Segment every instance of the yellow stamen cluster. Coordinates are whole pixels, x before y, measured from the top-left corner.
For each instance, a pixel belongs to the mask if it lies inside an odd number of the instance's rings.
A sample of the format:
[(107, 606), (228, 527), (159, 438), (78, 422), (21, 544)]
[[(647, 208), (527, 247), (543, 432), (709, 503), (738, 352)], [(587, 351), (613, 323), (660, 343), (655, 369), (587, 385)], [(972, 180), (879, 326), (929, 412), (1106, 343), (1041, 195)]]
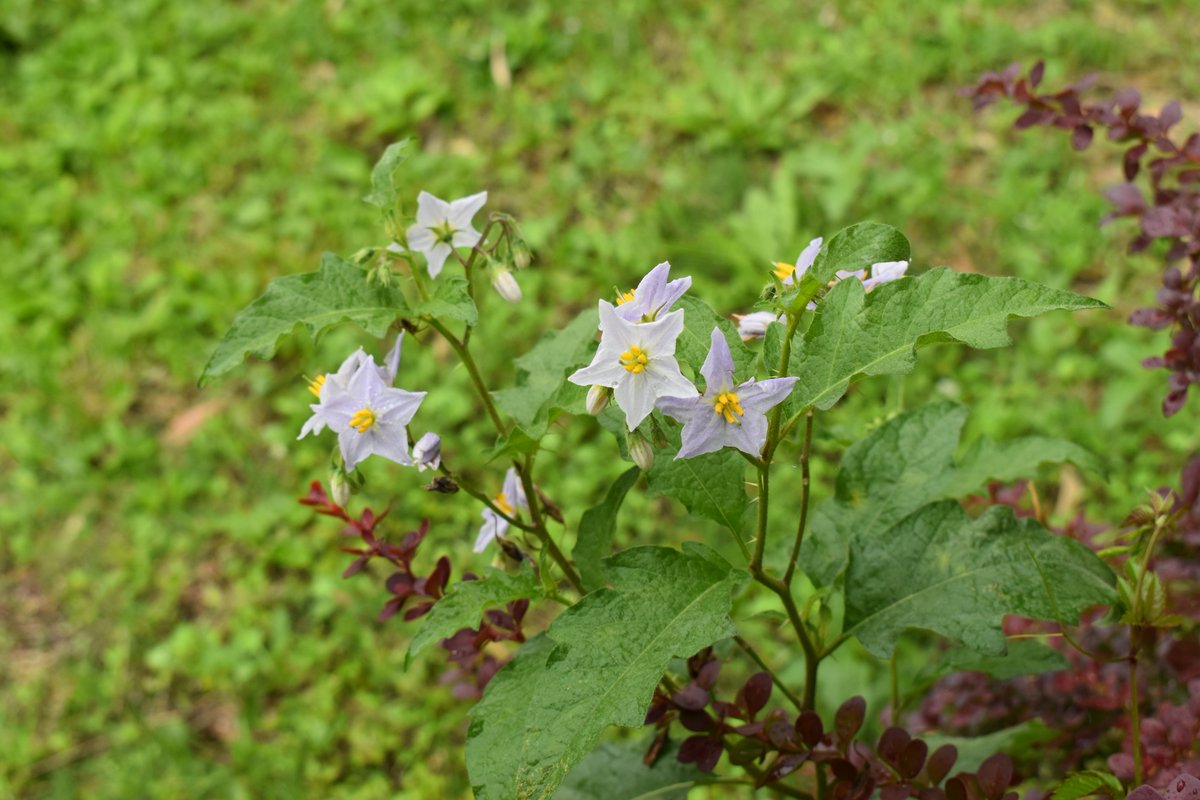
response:
[(352, 417), (349, 423), (351, 428), (353, 428), (360, 433), (364, 433), (372, 427), (376, 423), (377, 419), (376, 415), (370, 408), (363, 408), (356, 412)]
[(784, 262), (776, 262), (775, 267), (773, 271), (776, 277), (782, 281), (785, 280), (795, 272), (795, 265)]
[(627, 291), (618, 294), (616, 300), (616, 305), (620, 306), (626, 303), (633, 301), (635, 296), (635, 290), (631, 289)]
[(309, 380), (308, 388), (311, 393), (319, 398), (321, 390), (327, 377), (323, 374)]
[(728, 424), (740, 424), (740, 418), (745, 415), (737, 394), (732, 392), (723, 392), (718, 395), (714, 407), (714, 413), (722, 415)]
[(646, 370), (648, 363), (648, 354), (639, 347), (634, 345), (620, 355), (620, 363), (626, 370), (634, 374), (640, 374)]
[(493, 497), (493, 501), (496, 506), (501, 512), (510, 517), (514, 517), (514, 508), (508, 500), (506, 493), (502, 491)]

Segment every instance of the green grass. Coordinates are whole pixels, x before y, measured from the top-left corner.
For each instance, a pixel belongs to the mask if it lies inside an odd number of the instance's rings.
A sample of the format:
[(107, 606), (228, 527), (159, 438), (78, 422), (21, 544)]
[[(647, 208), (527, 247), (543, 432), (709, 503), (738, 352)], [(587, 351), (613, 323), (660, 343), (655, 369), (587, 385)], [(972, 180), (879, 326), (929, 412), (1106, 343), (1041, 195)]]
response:
[[(1114, 311), (1014, 324), (1017, 348), (966, 356), (956, 348), (929, 350), (905, 385), (905, 403), (956, 395), (974, 406), (968, 437), (1036, 432), (1067, 437), (1102, 452), (1114, 472), (1107, 482), (1085, 475), (1082, 505), (1093, 517), (1115, 519), (1148, 487), (1169, 484), (1198, 437), (1187, 416), (1163, 422), (1156, 407), (1166, 379), (1137, 366), (1164, 341), (1121, 320), (1152, 296), (1158, 265), (1151, 256), (1124, 257), (1127, 228), (1097, 229), (1100, 188), (1119, 179), (1104, 143), (1081, 159), (1060, 135), (1011, 133), (1006, 109), (976, 116), (955, 92), (983, 70), (1045, 56), (1049, 85), (1102, 69), (1104, 87), (1136, 83), (1149, 98), (1196, 100), (1200, 90), (1189, 3), (813, 3), (554, 3), (262, 2), (15, 2), (0, 11), (0, 377), (0, 720), (0, 794), (33, 797), (460, 797), (467, 792), (461, 757), (464, 705), (438, 686), (434, 655), (404, 671), (405, 625), (373, 622), (383, 596), (378, 580), (342, 581), (336, 529), (315, 522), (293, 501), (310, 479), (323, 479), (328, 442), (293, 441), (308, 408), (301, 373), (333, 367), (358, 338), (341, 330), (316, 347), (296, 337), (271, 364), (255, 363), (201, 391), (195, 381), (217, 337), (272, 276), (314, 269), (321, 251), (348, 252), (385, 241), (363, 196), (371, 165), (389, 142), (411, 134), (420, 142), (409, 185), (447, 197), (489, 188), (490, 207), (517, 214), (538, 256), (519, 309), (492, 305), (478, 341), (503, 343), (481, 355), (488, 376), (503, 384), (509, 359), (584, 305), (668, 257), (722, 313), (750, 306), (772, 260), (793, 258), (810, 237), (867, 217), (899, 226), (913, 239), (917, 268), (940, 264), (1073, 287), (1109, 301)], [(474, 457), (491, 442), (443, 348), (408, 346), (407, 384), (431, 387), (427, 424), (443, 433), (449, 455), (485, 482), (501, 476)], [(416, 492), (417, 475), (369, 462), (371, 504), (402, 498), (399, 525), (435, 518), (427, 556), (446, 551), (467, 567), (476, 510)], [(582, 422), (555, 440), (573, 467), (541, 478), (574, 516), (622, 469), (610, 441)], [(885, 412), (886, 380), (853, 393), (820, 437), (828, 456)], [(623, 541), (654, 535), (632, 512)], [(633, 492), (633, 511), (663, 511), (662, 504)]]

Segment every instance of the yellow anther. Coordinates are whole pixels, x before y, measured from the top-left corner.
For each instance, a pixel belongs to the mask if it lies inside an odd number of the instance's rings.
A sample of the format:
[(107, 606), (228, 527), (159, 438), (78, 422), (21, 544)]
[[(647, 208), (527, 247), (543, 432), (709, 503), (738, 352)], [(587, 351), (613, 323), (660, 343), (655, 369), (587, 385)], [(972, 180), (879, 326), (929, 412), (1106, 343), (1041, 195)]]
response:
[(723, 392), (718, 395), (714, 407), (714, 413), (722, 415), (728, 424), (740, 424), (741, 418), (744, 414), (744, 410), (740, 404), (740, 400), (737, 394), (732, 392)]
[(784, 262), (776, 262), (773, 271), (776, 277), (782, 281), (785, 280), (795, 272), (795, 265)]
[(376, 423), (377, 419), (376, 415), (370, 408), (363, 408), (356, 412), (352, 417), (349, 423), (351, 428), (353, 428), (360, 433), (364, 433), (372, 427)]
[(506, 493), (501, 491), (492, 499), (497, 508), (504, 514), (510, 517), (514, 517), (514, 508), (508, 500)]
[(631, 289), (617, 295), (616, 304), (619, 306), (632, 301), (635, 296), (635, 290)]
[(634, 374), (639, 374), (645, 371), (649, 362), (648, 354), (639, 347), (635, 345), (630, 347), (628, 350), (620, 354), (620, 363), (626, 370)]
[(319, 398), (321, 390), (325, 382), (326, 376), (323, 374), (309, 380), (308, 387), (310, 392)]

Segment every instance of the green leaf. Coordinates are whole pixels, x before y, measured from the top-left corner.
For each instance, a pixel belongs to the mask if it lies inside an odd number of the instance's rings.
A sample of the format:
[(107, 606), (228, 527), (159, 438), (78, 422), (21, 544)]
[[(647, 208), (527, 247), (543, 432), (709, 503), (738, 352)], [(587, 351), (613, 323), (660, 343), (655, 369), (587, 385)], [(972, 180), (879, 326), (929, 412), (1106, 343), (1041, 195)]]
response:
[(672, 657), (684, 657), (735, 632), (729, 616), (733, 593), (746, 577), (708, 547), (686, 542), (681, 551), (663, 547), (633, 547), (605, 560), (605, 568), (613, 587), (593, 591), (557, 618), (534, 648), (530, 642), (490, 683), (482, 701), (472, 710), (466, 755), (475, 796), (480, 800), (499, 798), (538, 799), (550, 797), (572, 767), (590, 752), (607, 726), (640, 727), (655, 687)]
[(1059, 785), (1052, 795), (1053, 800), (1076, 800), (1080, 798), (1099, 794), (1112, 797), (1120, 797), (1124, 795), (1124, 790), (1122, 784), (1114, 775), (1094, 770), (1089, 770), (1071, 775)]
[(1075, 624), (1081, 611), (1093, 605), (1111, 603), (1115, 598), (1113, 572), (1081, 543), (1048, 532), (1032, 519), (1016, 519), (1009, 507), (994, 506), (973, 521), (956, 501), (943, 501), (926, 506), (895, 525), (882, 536), (854, 534), (845, 581), (845, 629), (876, 657), (889, 657), (901, 633), (912, 628), (934, 631), (983, 653), (1005, 653), (1006, 643), (1001, 627), (1002, 616), (1011, 614)]
[(741, 518), (749, 503), (745, 489), (744, 476), (747, 463), (734, 448), (724, 448), (718, 451), (687, 459), (674, 459), (674, 451), (659, 451), (648, 475), (648, 491), (651, 496), (670, 496), (682, 502), (688, 511), (719, 523), (737, 534), (741, 529)]
[(406, 139), (388, 146), (372, 170), (371, 177), (372, 191), (362, 199), (366, 202), (375, 206), (385, 213), (392, 211), (396, 208), (399, 191), (396, 180), (396, 174), (403, 163), (408, 159), (410, 140)]
[(933, 734), (922, 736), (931, 752), (945, 744), (952, 744), (958, 749), (958, 757), (954, 766), (955, 772), (977, 772), (984, 760), (996, 753), (1005, 753), (1020, 761), (1030, 756), (1042, 754), (1036, 752), (1040, 745), (1059, 736), (1057, 732), (1035, 719), (987, 735), (975, 737), (955, 737)]
[(611, 554), (611, 545), (618, 513), (625, 496), (641, 475), (640, 468), (633, 467), (621, 475), (609, 489), (603, 501), (584, 512), (579, 524), (576, 544), (571, 555), (585, 587), (589, 591), (606, 585), (607, 578), (601, 561)]
[(598, 323), (598, 311), (593, 308), (581, 312), (563, 330), (545, 333), (531, 351), (516, 359), (517, 378), (514, 386), (491, 393), (497, 407), (512, 418), (534, 439), (540, 439), (549, 424), (551, 412), (555, 409), (568, 409), (581, 405), (588, 389), (566, 382), (566, 375), (591, 361)]
[(1043, 437), (1028, 437), (998, 444), (987, 439), (977, 440), (956, 464), (954, 458), (967, 414), (965, 407), (945, 401), (924, 406), (897, 416), (848, 449), (843, 456), (834, 496), (815, 507), (801, 553), (800, 565), (816, 585), (830, 585), (846, 565), (850, 538), (855, 531), (864, 539), (878, 536), (907, 515), (935, 500), (958, 498), (983, 487), (989, 480), (1009, 481), (1034, 475), (1040, 464), (1070, 461), (1082, 468), (1101, 472), (1099, 461), (1088, 451), (1069, 442)]
[(1006, 680), (1020, 676), (1046, 673), (1067, 669), (1071, 666), (1060, 652), (1039, 641), (1028, 639), (1021, 639), (1008, 642), (1007, 653), (1000, 656), (978, 652), (965, 648), (953, 648), (944, 653), (929, 677), (933, 679), (959, 672), (983, 672), (998, 680)]
[(514, 575), (492, 567), (478, 580), (457, 582), (433, 607), (412, 639), (405, 662), (430, 644), (451, 636), (464, 627), (477, 627), (486, 610), (501, 607), (514, 600), (536, 597), (540, 592), (540, 583), (532, 568), (523, 562), (520, 569)]
[(788, 405), (793, 412), (812, 405), (824, 410), (832, 406), (846, 391), (851, 381), (862, 376), (907, 373), (915, 365), (915, 349), (930, 343), (956, 341), (981, 349), (1008, 345), (1007, 322), (1010, 317), (1031, 317), (1056, 309), (1074, 310), (1105, 307), (1099, 301), (1015, 278), (998, 278), (955, 272), (944, 268), (879, 286), (868, 295), (858, 280), (841, 280), (826, 296), (800, 347), (793, 348), (790, 374), (799, 376)]
[(670, 744), (663, 749), (653, 767), (646, 766), (642, 760), (648, 746), (647, 742), (628, 741), (619, 743), (603, 742), (572, 769), (557, 792), (553, 796), (554, 800), (615, 800), (686, 800), (690, 788), (710, 778), (692, 765), (679, 763)]
[(877, 263), (910, 259), (911, 249), (907, 238), (897, 229), (889, 225), (868, 221), (855, 224), (841, 230), (823, 244), (807, 274), (823, 284), (833, 280), (837, 271), (842, 270), (852, 271), (867, 268)]
[(735, 368), (735, 378), (740, 381), (751, 377), (754, 368), (755, 354), (742, 341), (734, 325), (729, 321), (719, 316), (705, 303), (697, 298), (685, 295), (673, 307), (684, 311), (684, 328), (677, 341), (676, 354), (679, 361), (692, 367), (697, 375), (710, 349), (712, 329), (719, 327), (729, 345)]
[(461, 275), (445, 275), (434, 282), (434, 293), (430, 298), (417, 304), (414, 309), (414, 314), (426, 314), (441, 321), (452, 319), (463, 322), (470, 326), (475, 326), (478, 318), (476, 307), (468, 292), (466, 277)]
[(279, 339), (302, 324), (315, 340), (327, 328), (346, 321), (357, 323), (370, 335), (382, 337), (396, 319), (410, 315), (404, 296), (398, 285), (385, 286), (368, 284), (364, 270), (330, 253), (324, 253), (318, 271), (279, 278), (270, 283), (265, 293), (236, 315), (232, 325), (211, 356), (200, 378), (201, 386), (211, 377), (230, 371), (241, 363), (248, 354), (268, 359), (274, 354)]

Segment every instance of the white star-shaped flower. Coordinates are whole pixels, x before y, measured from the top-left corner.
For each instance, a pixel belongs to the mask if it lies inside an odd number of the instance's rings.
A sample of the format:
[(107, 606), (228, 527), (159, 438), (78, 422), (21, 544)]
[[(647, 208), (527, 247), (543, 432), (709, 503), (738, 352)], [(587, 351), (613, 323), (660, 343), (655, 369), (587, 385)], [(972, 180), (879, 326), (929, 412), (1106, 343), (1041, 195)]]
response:
[(625, 413), (628, 427), (632, 431), (649, 415), (659, 397), (695, 397), (698, 391), (682, 374), (674, 354), (678, 337), (682, 331), (684, 322), (683, 311), (679, 310), (662, 315), (652, 322), (635, 323), (622, 318), (612, 304), (602, 300), (598, 302), (602, 336), (599, 348), (592, 363), (569, 376), (571, 382), (583, 386), (599, 385), (614, 388), (614, 400)]
[(474, 247), (482, 236), (472, 225), (472, 219), (487, 201), (486, 191), (448, 202), (423, 191), (419, 193), (416, 223), (408, 228), (406, 233), (409, 250), (424, 253), (428, 262), (428, 270), (431, 277), (436, 278), (440, 273), (446, 260), (456, 247)]
[[(518, 518), (520, 510), (528, 510), (528, 503), (521, 480), (515, 469), (510, 467), (506, 473), (502, 490), (493, 499), (494, 505), (511, 518)], [(483, 523), (473, 548), (476, 553), (482, 552), (493, 541), (498, 538), (503, 538), (510, 526), (508, 520), (497, 514), (492, 508), (488, 507), (482, 511)]]

